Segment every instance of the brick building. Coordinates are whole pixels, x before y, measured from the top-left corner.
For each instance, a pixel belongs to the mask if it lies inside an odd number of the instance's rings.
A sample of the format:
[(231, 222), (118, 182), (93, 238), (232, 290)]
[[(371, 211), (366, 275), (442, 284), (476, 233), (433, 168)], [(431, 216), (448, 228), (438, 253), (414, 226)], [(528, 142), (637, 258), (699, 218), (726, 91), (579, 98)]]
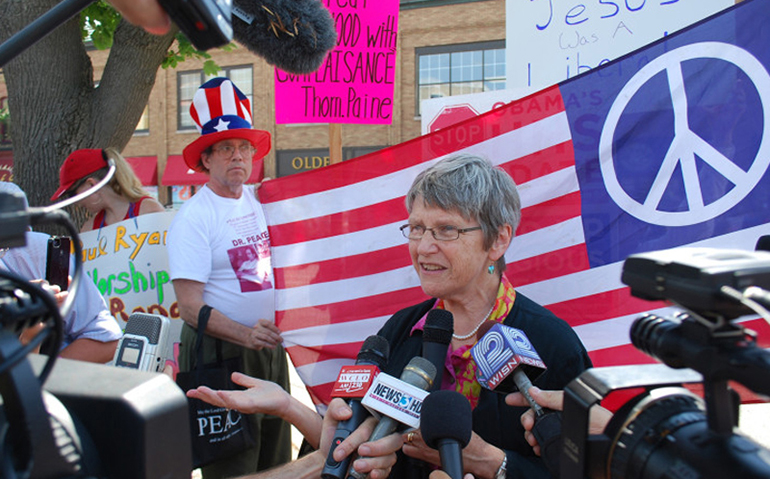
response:
[[(400, 0), (392, 125), (341, 125), (342, 159), (349, 159), (388, 146), (404, 142), (420, 135), (419, 100), (427, 98), (493, 90), (505, 88), (505, 0)], [(190, 193), (188, 184), (203, 181), (187, 174), (180, 158), (182, 151), (198, 134), (188, 113), (190, 99), (199, 85), (205, 81), (201, 60), (186, 60), (173, 69), (160, 69), (145, 112), (134, 135), (122, 153), (134, 163), (146, 183), (158, 182), (161, 201), (182, 200)], [(329, 124), (275, 125), (274, 68), (241, 46), (228, 52), (216, 49), (208, 52), (222, 69), (218, 75), (229, 76), (252, 101), (255, 127), (269, 131), (273, 138), (273, 149), (265, 160), (265, 176), (278, 177), (329, 163)], [(92, 51), (95, 74), (98, 79), (106, 60), (107, 51)], [(7, 156), (10, 145), (0, 143), (0, 156)], [(6, 95), (0, 90), (0, 106)], [(175, 186), (173, 195), (166, 187)]]

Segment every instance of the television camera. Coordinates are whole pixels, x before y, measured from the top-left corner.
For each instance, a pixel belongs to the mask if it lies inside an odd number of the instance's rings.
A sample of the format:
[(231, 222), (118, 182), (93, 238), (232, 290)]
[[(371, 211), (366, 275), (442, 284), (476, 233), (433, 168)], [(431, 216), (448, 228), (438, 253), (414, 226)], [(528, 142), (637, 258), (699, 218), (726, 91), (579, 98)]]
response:
[[(56, 353), (47, 357), (30, 353), (48, 339), (53, 341), (53, 351), (58, 351), (62, 340), (62, 321), (72, 305), (82, 277), (82, 249), (77, 230), (61, 208), (78, 201), (105, 184), (114, 172), (114, 164), (105, 179), (93, 188), (64, 202), (44, 208), (26, 208), (24, 198), (10, 193), (0, 193), (0, 246), (3, 250), (26, 245), (26, 232), (31, 224), (54, 222), (63, 225), (71, 235), (76, 257), (70, 292), (61, 309), (49, 291), (10, 272), (0, 270), (0, 451), (0, 477), (7, 479), (88, 477), (93, 478), (189, 478), (192, 468), (190, 441), (179, 439), (190, 437), (186, 397), (169, 377), (159, 374), (56, 358)], [(33, 326), (41, 328), (25, 346), (19, 340), (20, 332)]]
[[(770, 452), (737, 430), (739, 398), (727, 384), (732, 379), (760, 395), (770, 396), (770, 353), (757, 346), (755, 333), (734, 320), (749, 314), (758, 314), (769, 322), (770, 253), (704, 248), (679, 248), (629, 256), (624, 263), (622, 281), (629, 286), (632, 295), (649, 300), (667, 300), (685, 309), (669, 319), (646, 313), (633, 322), (629, 335), (634, 346), (665, 364), (588, 369), (565, 388), (559, 471), (562, 479), (603, 478), (770, 478)], [(644, 388), (643, 392), (621, 406), (601, 434), (588, 435), (589, 410), (613, 392), (629, 388)], [(682, 385), (700, 382), (703, 388), (703, 399)]]

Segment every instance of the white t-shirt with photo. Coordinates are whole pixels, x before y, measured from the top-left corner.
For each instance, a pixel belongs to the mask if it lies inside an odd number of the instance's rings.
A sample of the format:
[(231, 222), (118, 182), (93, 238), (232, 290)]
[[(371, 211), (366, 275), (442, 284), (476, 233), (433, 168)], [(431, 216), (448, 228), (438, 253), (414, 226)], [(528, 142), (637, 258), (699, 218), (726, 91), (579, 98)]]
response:
[[(275, 320), (275, 302), (269, 238), (263, 209), (255, 197), (253, 186), (244, 186), (241, 197), (237, 199), (218, 196), (207, 186), (203, 186), (190, 200), (186, 201), (175, 216), (169, 229), (167, 243), (171, 279), (186, 279), (205, 283), (203, 301), (237, 322), (251, 327), (260, 319)], [(253, 264), (254, 271), (248, 271)]]

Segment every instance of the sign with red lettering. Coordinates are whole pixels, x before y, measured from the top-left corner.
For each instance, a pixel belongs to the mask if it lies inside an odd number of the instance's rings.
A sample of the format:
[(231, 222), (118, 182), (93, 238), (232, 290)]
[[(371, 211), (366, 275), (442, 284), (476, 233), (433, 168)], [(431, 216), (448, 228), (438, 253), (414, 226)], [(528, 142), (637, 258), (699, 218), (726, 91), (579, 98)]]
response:
[(295, 123), (391, 124), (393, 112), (393, 95), (396, 61), (397, 27), (399, 4), (398, 0), (323, 0), (335, 20), (337, 31), (337, 46), (329, 53), (321, 66), (316, 72), (305, 75), (292, 74), (275, 69), (276, 124)]
[(332, 397), (350, 397), (361, 398), (370, 387), (376, 377), (380, 373), (378, 366), (368, 365), (348, 365), (341, 368), (340, 373), (332, 391)]

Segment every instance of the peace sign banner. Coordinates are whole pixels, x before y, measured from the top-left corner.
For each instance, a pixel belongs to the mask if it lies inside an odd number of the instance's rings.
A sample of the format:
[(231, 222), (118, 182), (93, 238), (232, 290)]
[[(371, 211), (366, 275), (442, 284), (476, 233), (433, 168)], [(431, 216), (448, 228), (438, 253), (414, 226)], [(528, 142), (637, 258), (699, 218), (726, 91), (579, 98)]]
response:
[[(509, 173), (518, 184), (523, 204), (523, 219), (507, 255), (508, 276), (520, 292), (549, 308), (575, 328), (597, 366), (653, 362), (629, 342), (629, 325), (640, 313), (670, 314), (666, 305), (634, 299), (620, 281), (622, 262), (629, 254), (688, 245), (752, 250), (759, 236), (770, 234), (769, 130), (770, 126), (770, 52), (766, 26), (770, 24), (770, 10), (764, 0), (746, 1), (682, 31), (585, 74), (478, 117), (398, 145), (346, 162), (264, 183), (259, 193), (269, 219), (276, 281), (276, 318), (295, 366), (318, 404), (326, 403), (341, 366), (353, 363), (364, 338), (375, 333), (395, 311), (425, 299), (398, 227), (408, 219), (403, 199), (416, 174), (448, 155), (465, 153), (483, 156)], [(770, 347), (770, 326), (754, 318), (743, 318), (759, 335), (760, 345)]]

